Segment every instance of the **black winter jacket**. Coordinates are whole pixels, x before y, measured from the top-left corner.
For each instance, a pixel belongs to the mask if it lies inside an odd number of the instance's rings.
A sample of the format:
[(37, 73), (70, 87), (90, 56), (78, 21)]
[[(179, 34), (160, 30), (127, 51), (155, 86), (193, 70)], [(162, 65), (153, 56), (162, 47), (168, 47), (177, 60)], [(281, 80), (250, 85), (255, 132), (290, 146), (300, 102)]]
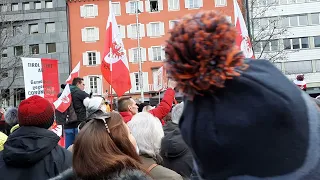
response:
[(57, 144), (60, 139), (55, 133), (46, 129), (34, 127), (28, 127), (22, 126), (11, 134), (8, 138), (4, 146), (4, 150), (0, 152), (0, 180), (45, 180), (56, 176), (60, 173), (72, 166), (72, 153), (71, 153)]
[(163, 127), (165, 135), (163, 139), (162, 138), (160, 154), (162, 156), (163, 160), (163, 166), (172, 170), (178, 173), (186, 179), (189, 179), (192, 172), (193, 166), (193, 159), (192, 154), (183, 140), (179, 129), (178, 125), (170, 121)]
[(73, 107), (77, 116), (77, 121), (75, 122), (70, 123), (66, 123), (64, 126), (65, 129), (68, 129), (77, 128), (80, 123), (86, 119), (86, 109), (83, 103), (83, 100), (88, 97), (89, 97), (89, 93), (88, 95), (85, 91), (80, 90), (78, 87), (71, 85), (70, 88), (72, 99), (72, 101)]

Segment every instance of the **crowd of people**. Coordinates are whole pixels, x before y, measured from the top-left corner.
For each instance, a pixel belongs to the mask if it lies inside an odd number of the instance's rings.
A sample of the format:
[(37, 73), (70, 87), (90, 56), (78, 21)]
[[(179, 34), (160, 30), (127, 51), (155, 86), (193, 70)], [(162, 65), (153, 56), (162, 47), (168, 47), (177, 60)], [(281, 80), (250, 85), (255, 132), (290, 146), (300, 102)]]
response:
[[(71, 87), (72, 103), (65, 113), (55, 111), (51, 103), (45, 99), (36, 95), (22, 101), (18, 108), (9, 108), (3, 116), (7, 125), (6, 131), (0, 134), (0, 180), (40, 179), (65, 180), (71, 179), (88, 180), (100, 180), (104, 179), (117, 180), (181, 180), (185, 179), (230, 180), (256, 180), (260, 179), (277, 180), (313, 180), (320, 179), (320, 147), (319, 100), (311, 98), (305, 91), (305, 84), (301, 82), (296, 85), (285, 77), (276, 67), (266, 60), (245, 59), (243, 54), (235, 44), (237, 33), (236, 29), (222, 14), (211, 11), (184, 16), (170, 32), (170, 36), (165, 47), (166, 59), (165, 66), (168, 72), (169, 82), (163, 98), (155, 108), (147, 104), (139, 105), (132, 97), (120, 97), (117, 103), (117, 109), (108, 109), (104, 98), (92, 96), (84, 91), (85, 84), (81, 77), (74, 78)], [(64, 148), (58, 145), (60, 138), (50, 129), (55, 120), (64, 126), (66, 143)], [(185, 96), (183, 103), (173, 104), (176, 90), (183, 92)], [(304, 81), (301, 76), (297, 81)]]

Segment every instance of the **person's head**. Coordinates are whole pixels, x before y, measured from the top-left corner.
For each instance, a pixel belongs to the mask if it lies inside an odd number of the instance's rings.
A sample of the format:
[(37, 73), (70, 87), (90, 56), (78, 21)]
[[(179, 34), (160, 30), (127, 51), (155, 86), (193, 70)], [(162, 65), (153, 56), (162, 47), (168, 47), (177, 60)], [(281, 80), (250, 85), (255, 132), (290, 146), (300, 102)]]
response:
[(176, 124), (179, 124), (179, 121), (181, 116), (183, 112), (183, 106), (184, 106), (183, 102), (182, 102), (178, 104), (173, 107), (172, 110), (171, 114), (172, 118), (172, 122)]
[(151, 114), (147, 112), (140, 112), (133, 116), (130, 122), (128, 122), (129, 129), (130, 129), (132, 134), (136, 139), (140, 152), (140, 154), (146, 154), (150, 156), (155, 158), (157, 154), (159, 154), (161, 144), (161, 140), (164, 136), (164, 132), (160, 120)]
[(142, 112), (147, 112), (155, 108), (156, 107), (154, 107), (150, 105), (147, 105), (143, 107)]
[(53, 106), (48, 100), (37, 95), (35, 95), (26, 99), (21, 102), (18, 108), (18, 120), (19, 126), (33, 126), (48, 129), (51, 127), (54, 121), (54, 110)]
[(127, 126), (123, 121), (121, 115), (115, 112), (105, 113), (99, 117), (85, 120), (87, 123), (83, 126), (76, 138), (73, 149), (73, 167), (77, 176), (82, 179), (93, 179), (104, 176), (106, 174), (110, 174), (115, 172), (119, 172), (124, 169), (140, 169), (140, 160), (136, 150), (136, 143)]
[(103, 99), (104, 98), (98, 97), (94, 97), (90, 98), (85, 98), (83, 102), (83, 103), (86, 108), (87, 114), (90, 115), (99, 110), (104, 111), (102, 112), (106, 112), (107, 111), (105, 103)]
[(80, 90), (84, 90), (85, 88), (84, 79), (80, 77), (77, 77), (73, 79), (72, 84), (73, 86), (77, 86)]
[(5, 113), (5, 121), (10, 127), (11, 125), (11, 127), (16, 125), (17, 123), (18, 125), (18, 109), (14, 107), (9, 107), (7, 111)]
[(61, 89), (65, 89), (66, 84), (61, 84), (60, 88), (61, 86)]
[(134, 114), (138, 113), (138, 107), (136, 102), (130, 97), (121, 97), (118, 101), (118, 111), (121, 112), (125, 112), (129, 111), (130, 112), (134, 115)]
[(304, 75), (300, 74), (302, 75), (297, 75), (296, 79), (298, 80), (296, 81), (303, 81), (304, 79)]

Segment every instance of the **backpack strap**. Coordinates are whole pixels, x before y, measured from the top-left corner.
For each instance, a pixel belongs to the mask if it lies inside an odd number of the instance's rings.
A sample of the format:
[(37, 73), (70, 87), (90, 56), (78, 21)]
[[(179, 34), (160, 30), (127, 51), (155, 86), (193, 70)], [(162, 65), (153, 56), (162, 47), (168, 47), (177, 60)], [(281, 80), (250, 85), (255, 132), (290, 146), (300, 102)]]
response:
[(149, 174), (151, 170), (157, 166), (159, 165), (157, 164), (152, 164), (147, 170), (147, 171)]

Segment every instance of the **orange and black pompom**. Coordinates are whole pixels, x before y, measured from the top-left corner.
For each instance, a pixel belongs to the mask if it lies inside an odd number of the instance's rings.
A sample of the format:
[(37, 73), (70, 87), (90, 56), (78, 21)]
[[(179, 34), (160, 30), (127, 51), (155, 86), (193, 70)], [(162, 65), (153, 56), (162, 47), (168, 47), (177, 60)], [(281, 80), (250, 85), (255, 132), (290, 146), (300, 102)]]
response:
[(231, 79), (235, 76), (241, 75), (235, 71), (234, 67), (242, 66), (244, 57), (242, 53), (235, 45), (235, 41), (237, 32), (234, 26), (230, 23), (228, 21), (224, 15), (214, 11), (209, 11), (207, 12), (200, 12), (194, 15), (187, 15), (178, 22), (170, 32), (172, 34), (167, 41), (165, 49), (167, 59), (165, 64), (169, 77), (177, 81), (177, 87), (188, 95), (202, 94), (206, 92), (213, 92), (218, 88), (224, 87), (224, 84), (227, 79)]

